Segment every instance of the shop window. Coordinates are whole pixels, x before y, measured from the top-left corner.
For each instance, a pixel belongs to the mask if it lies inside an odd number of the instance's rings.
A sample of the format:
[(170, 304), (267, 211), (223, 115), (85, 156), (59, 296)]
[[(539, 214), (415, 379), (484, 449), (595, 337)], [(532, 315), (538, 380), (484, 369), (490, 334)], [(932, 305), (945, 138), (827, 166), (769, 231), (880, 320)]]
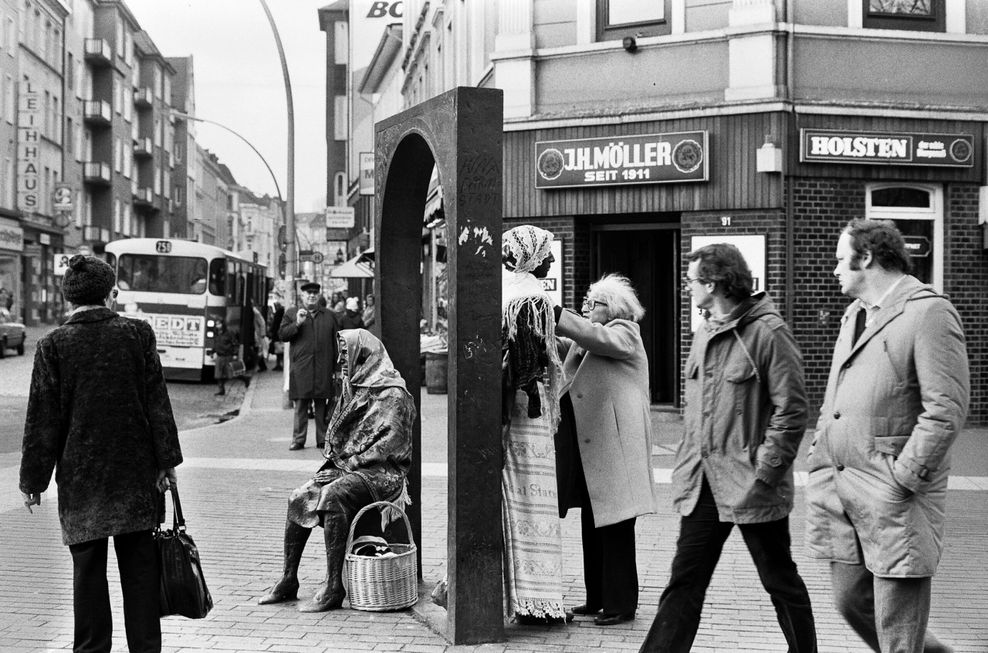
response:
[(863, 24), (864, 28), (941, 32), (945, 32), (945, 0), (863, 0)]
[(597, 41), (620, 40), (626, 37), (645, 37), (669, 34), (672, 30), (668, 19), (671, 9), (671, 0), (596, 0)]

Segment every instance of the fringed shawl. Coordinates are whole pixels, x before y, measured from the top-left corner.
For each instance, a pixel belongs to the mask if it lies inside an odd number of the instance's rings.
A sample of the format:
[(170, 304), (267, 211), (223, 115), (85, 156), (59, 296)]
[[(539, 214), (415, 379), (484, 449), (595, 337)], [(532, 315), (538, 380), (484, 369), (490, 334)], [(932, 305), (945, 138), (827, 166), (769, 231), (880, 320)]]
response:
[(560, 416), (558, 393), (562, 383), (561, 364), (555, 344), (555, 321), (552, 302), (544, 290), (540, 280), (529, 272), (518, 272), (505, 276), (502, 291), (502, 336), (504, 344), (503, 373), (509, 381), (507, 389), (525, 389), (529, 396), (530, 406), (533, 401), (538, 405), (538, 390), (530, 383), (542, 381), (546, 384), (546, 409), (553, 429), (558, 425)]

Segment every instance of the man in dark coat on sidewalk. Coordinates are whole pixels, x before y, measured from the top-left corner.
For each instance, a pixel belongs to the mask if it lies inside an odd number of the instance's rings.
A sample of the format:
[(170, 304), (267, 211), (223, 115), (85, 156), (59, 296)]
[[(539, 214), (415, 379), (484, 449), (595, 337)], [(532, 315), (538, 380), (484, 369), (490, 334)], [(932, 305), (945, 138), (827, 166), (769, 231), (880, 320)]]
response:
[(309, 282), (301, 286), (303, 307), (287, 309), (278, 334), (282, 341), (290, 343), (290, 366), (289, 397), (294, 401), (294, 421), (293, 436), (290, 450), (303, 449), (307, 438), (308, 412), (311, 403), (315, 415), (316, 437), (316, 447), (323, 448), (334, 393), (333, 372), (337, 355), (337, 339), (338, 325), (336, 316), (319, 304), (321, 286), (317, 283)]
[(99, 258), (76, 255), (71, 258), (62, 284), (64, 298), (74, 306), (65, 323), (38, 340), (27, 411), (20, 472), (20, 487), (27, 508), (41, 503), (41, 493), (47, 489), (54, 469), (58, 491), (58, 508), (64, 542), (72, 551), (74, 575), (75, 650), (109, 651), (112, 643), (112, 618), (106, 574), (108, 536), (113, 536), (122, 589), (128, 646), (131, 651), (161, 651), (161, 637), (158, 599), (160, 580), (157, 553), (151, 532), (159, 522), (160, 493), (175, 481), (174, 467), (183, 461), (178, 436), (157, 350), (154, 333), (147, 322), (121, 317), (107, 307), (115, 301), (114, 271)]

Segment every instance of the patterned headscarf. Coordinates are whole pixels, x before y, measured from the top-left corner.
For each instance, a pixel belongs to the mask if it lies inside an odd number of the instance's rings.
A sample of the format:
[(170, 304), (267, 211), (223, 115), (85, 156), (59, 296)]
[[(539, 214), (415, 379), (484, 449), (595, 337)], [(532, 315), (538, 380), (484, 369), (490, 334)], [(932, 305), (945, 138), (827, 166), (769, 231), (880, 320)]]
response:
[(553, 238), (553, 234), (546, 230), (530, 225), (520, 225), (505, 232), (502, 238), (502, 255), (513, 255), (515, 262), (513, 268), (506, 266), (510, 270), (517, 273), (531, 272), (537, 268), (550, 253), (550, 248)]
[(339, 403), (345, 405), (354, 392), (354, 388), (373, 388), (398, 387), (407, 391), (405, 382), (395, 368), (382, 342), (366, 329), (348, 329), (338, 332), (338, 348), (342, 356), (345, 351), (342, 385), (343, 394)]

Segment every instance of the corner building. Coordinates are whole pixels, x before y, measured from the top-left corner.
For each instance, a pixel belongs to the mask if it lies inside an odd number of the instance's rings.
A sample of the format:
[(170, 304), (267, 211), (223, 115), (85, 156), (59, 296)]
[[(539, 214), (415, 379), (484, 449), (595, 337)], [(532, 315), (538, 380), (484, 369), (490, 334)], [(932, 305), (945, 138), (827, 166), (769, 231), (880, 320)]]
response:
[[(804, 354), (811, 407), (821, 403), (841, 315), (848, 303), (832, 274), (837, 236), (854, 217), (892, 219), (906, 235), (918, 277), (950, 295), (964, 319), (972, 371), (971, 423), (988, 422), (985, 380), (988, 261), (986, 254), (985, 120), (988, 115), (988, 4), (975, 0), (916, 2), (909, 9), (878, 0), (737, 0), (731, 1), (667, 0), (659, 4), (595, 1), (501, 0), (489, 66), (481, 84), (505, 90), (504, 227), (527, 222), (552, 230), (562, 239), (562, 296), (565, 305), (577, 309), (589, 283), (607, 272), (623, 272), (634, 281), (648, 312), (641, 325), (650, 362), (652, 402), (678, 408), (681, 404), (681, 371), (698, 316), (682, 286), (685, 253), (710, 242), (735, 242), (745, 253), (760, 289), (767, 289), (792, 327)], [(415, 18), (406, 3), (406, 23)]]
[[(682, 288), (684, 254), (707, 242), (737, 243), (752, 266), (758, 289), (768, 290), (794, 331), (805, 358), (810, 407), (820, 407), (841, 316), (848, 303), (832, 274), (837, 237), (853, 217), (892, 219), (906, 235), (918, 277), (951, 296), (964, 321), (972, 370), (971, 424), (988, 424), (986, 322), (988, 188), (985, 169), (985, 122), (988, 117), (988, 4), (982, 0), (577, 0), (501, 0), (478, 3), (407, 0), (391, 3), (351, 0), (348, 11), (333, 14), (353, 31), (362, 19), (394, 5), (394, 21), (376, 43), (372, 37), (358, 39), (375, 52), (366, 70), (347, 70), (359, 78), (389, 80), (386, 84), (350, 84), (347, 99), (368, 109), (375, 122), (392, 113), (392, 93), (400, 94), (400, 108), (411, 107), (458, 86), (499, 88), (504, 96), (504, 227), (528, 222), (552, 230), (562, 242), (547, 284), (564, 305), (577, 309), (590, 282), (611, 271), (631, 277), (647, 310), (641, 329), (650, 363), (652, 403), (678, 411), (682, 403), (682, 369), (699, 316)], [(347, 132), (347, 152), (364, 150), (357, 129)], [(422, 242), (442, 227), (425, 215)], [(345, 172), (352, 190), (359, 170), (349, 161)], [(335, 53), (337, 40), (327, 38), (327, 57)], [(329, 126), (342, 113), (327, 112)], [(329, 79), (327, 97), (338, 92)]]

